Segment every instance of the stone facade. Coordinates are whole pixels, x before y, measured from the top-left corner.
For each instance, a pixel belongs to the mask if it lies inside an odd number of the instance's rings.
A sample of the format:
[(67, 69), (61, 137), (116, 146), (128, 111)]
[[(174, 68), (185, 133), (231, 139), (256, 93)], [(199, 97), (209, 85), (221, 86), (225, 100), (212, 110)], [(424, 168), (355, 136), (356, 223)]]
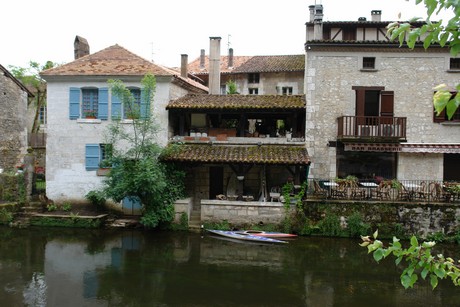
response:
[(10, 170), (14, 170), (16, 166), (21, 165), (22, 161), (27, 149), (28, 123), (27, 113), (28, 101), (28, 93), (22, 85), (5, 69), (0, 64), (0, 104), (2, 111), (0, 114), (0, 168), (5, 171)]
[[(420, 144), (429, 143), (459, 143), (458, 126), (433, 122), (433, 107), (432, 102), (433, 88), (441, 82), (453, 87), (458, 81), (458, 74), (449, 71), (449, 49), (407, 52), (407, 50), (383, 52), (370, 49), (364, 53), (356, 50), (332, 51), (316, 51), (312, 48), (306, 52), (306, 68), (305, 73), (307, 109), (306, 142), (309, 153), (312, 158), (310, 175), (315, 178), (333, 178), (337, 176), (336, 167), (336, 148), (328, 146), (328, 142), (337, 140), (337, 118), (341, 116), (355, 116), (355, 93), (352, 86), (380, 86), (390, 91), (394, 91), (394, 117), (407, 117), (407, 142)], [(429, 153), (422, 155), (418, 153), (398, 153), (399, 161), (397, 171), (397, 178), (443, 180), (442, 155)], [(360, 67), (364, 56), (376, 57), (376, 70), (363, 71)], [(419, 161), (427, 159), (429, 167), (420, 167)]]
[(237, 86), (237, 91), (241, 94), (245, 95), (249, 94), (249, 88), (258, 88), (258, 95), (277, 95), (281, 94), (281, 87), (292, 87), (292, 95), (300, 95), (304, 94), (304, 71), (300, 72), (280, 72), (260, 73), (260, 81), (256, 84), (252, 84), (248, 83), (248, 74), (222, 74), (222, 84), (224, 84), (230, 80), (233, 80)]

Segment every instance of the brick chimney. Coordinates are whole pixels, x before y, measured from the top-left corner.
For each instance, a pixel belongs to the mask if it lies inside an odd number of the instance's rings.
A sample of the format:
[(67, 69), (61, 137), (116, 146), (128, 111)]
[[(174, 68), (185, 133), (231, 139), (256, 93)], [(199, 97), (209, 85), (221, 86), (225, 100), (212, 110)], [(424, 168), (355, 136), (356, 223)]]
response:
[(216, 95), (220, 95), (220, 45), (221, 37), (210, 37), (210, 43), (209, 66), (209, 82), (208, 86), (209, 90), (209, 94)]
[(205, 69), (205, 50), (203, 49), (201, 49), (200, 58), (200, 69)]
[(186, 78), (187, 78), (188, 74), (187, 68), (188, 62), (188, 55), (186, 54), (181, 54), (181, 77)]
[(372, 21), (377, 21), (377, 22), (381, 21), (381, 17), (382, 11), (380, 10), (372, 10), (371, 13)]
[(233, 66), (233, 48), (229, 48), (228, 53), (228, 68), (232, 68)]
[(88, 55), (90, 54), (90, 50), (89, 45), (86, 39), (77, 35), (74, 41), (74, 59), (77, 59), (83, 56)]

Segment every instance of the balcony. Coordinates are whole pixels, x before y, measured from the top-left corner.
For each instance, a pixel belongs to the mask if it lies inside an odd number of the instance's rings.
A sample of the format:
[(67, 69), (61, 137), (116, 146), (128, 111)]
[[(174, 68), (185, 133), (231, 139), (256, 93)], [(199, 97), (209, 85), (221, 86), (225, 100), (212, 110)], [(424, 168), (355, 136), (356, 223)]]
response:
[(406, 141), (406, 125), (407, 117), (389, 117), (367, 116), (342, 116), (337, 119), (338, 125), (338, 130), (337, 139), (342, 140), (376, 141), (398, 142), (402, 141)]

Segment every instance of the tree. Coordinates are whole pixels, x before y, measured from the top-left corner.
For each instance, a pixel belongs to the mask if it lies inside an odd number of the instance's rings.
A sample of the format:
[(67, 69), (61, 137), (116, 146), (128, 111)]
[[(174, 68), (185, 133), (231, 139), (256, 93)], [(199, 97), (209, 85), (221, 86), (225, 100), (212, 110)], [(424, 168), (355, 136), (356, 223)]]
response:
[[(429, 48), (432, 44), (438, 44), (443, 47), (448, 47), (452, 56), (457, 56), (460, 51), (460, 2), (457, 0), (423, 0), (424, 4), (427, 9), (427, 17), (423, 26), (415, 27), (411, 24), (422, 19), (420, 17), (416, 17), (404, 23), (395, 22), (388, 25), (387, 28), (392, 40), (398, 39), (401, 46), (406, 42), (408, 47), (413, 49), (418, 40), (423, 37), (423, 45), (425, 49)], [(445, 84), (441, 84), (434, 88), (435, 92), (433, 99), (434, 107), (438, 115), (445, 109), (450, 120), (460, 105), (460, 84), (456, 84), (455, 89), (451, 89)], [(453, 16), (444, 23), (442, 19), (436, 22), (431, 21), (432, 14), (436, 15), (443, 10), (453, 10)], [(416, 5), (420, 4), (422, 0), (416, 0)]]
[[(40, 123), (39, 119), (40, 109), (44, 106), (46, 106), (46, 84), (44, 80), (40, 77), (39, 73), (43, 70), (55, 67), (57, 65), (49, 60), (43, 65), (33, 61), (29, 61), (29, 67), (25, 68), (14, 66), (9, 66), (9, 68), (14, 77), (21, 81), (25, 86), (29, 88), (34, 95), (35, 112), (33, 124), (31, 131), (33, 133), (37, 132), (40, 127)], [(29, 105), (32, 102), (32, 101), (29, 101)]]
[(146, 75), (142, 80), (141, 102), (137, 104), (132, 92), (119, 80), (108, 80), (109, 86), (113, 94), (119, 98), (127, 115), (133, 119), (131, 124), (121, 123), (121, 119), (113, 121), (106, 134), (107, 143), (111, 145), (113, 155), (109, 158), (112, 168), (104, 183), (104, 192), (106, 196), (116, 201), (120, 201), (126, 197), (140, 200), (144, 211), (140, 222), (147, 227), (154, 228), (164, 223), (171, 222), (174, 216), (173, 202), (184, 195), (184, 183), (185, 174), (174, 165), (161, 162), (160, 158), (162, 153), (165, 149), (161, 148), (156, 142), (156, 135), (159, 129), (153, 117), (149, 113), (153, 100), (156, 87), (156, 78), (152, 75)]
[(378, 231), (376, 231), (371, 239), (370, 236), (361, 237), (363, 242), (359, 245), (368, 249), (368, 253), (372, 253), (375, 260), (378, 262), (387, 257), (392, 255), (396, 258), (395, 262), (397, 266), (403, 261), (407, 262), (407, 267), (403, 271), (400, 277), (402, 285), (406, 288), (412, 288), (417, 281), (419, 274), (424, 280), (428, 278), (433, 289), (437, 287), (439, 279), (445, 279), (450, 278), (456, 287), (460, 285), (460, 265), (451, 258), (445, 258), (442, 254), (432, 255), (432, 249), (435, 245), (434, 241), (424, 242), (420, 244), (414, 235), (410, 240), (410, 248), (403, 248), (399, 240), (395, 236), (388, 247), (384, 246), (383, 242), (377, 239)]

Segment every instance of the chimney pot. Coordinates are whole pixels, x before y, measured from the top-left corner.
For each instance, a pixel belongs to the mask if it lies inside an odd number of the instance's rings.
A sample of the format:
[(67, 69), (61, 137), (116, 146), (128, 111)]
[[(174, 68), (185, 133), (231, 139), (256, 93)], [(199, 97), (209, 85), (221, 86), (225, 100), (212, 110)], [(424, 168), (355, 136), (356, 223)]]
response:
[(89, 55), (90, 51), (89, 45), (86, 39), (82, 37), (77, 35), (75, 38), (74, 43), (74, 59), (77, 59), (86, 55)]
[(381, 17), (382, 11), (380, 10), (373, 10), (371, 11), (372, 21), (381, 21)]
[(200, 54), (200, 69), (204, 69), (205, 67), (205, 50), (203, 49), (201, 49)]
[(233, 48), (229, 48), (228, 61), (228, 68), (232, 68), (233, 66)]
[(186, 78), (187, 78), (188, 74), (187, 68), (188, 62), (188, 55), (186, 54), (181, 54), (181, 77)]

